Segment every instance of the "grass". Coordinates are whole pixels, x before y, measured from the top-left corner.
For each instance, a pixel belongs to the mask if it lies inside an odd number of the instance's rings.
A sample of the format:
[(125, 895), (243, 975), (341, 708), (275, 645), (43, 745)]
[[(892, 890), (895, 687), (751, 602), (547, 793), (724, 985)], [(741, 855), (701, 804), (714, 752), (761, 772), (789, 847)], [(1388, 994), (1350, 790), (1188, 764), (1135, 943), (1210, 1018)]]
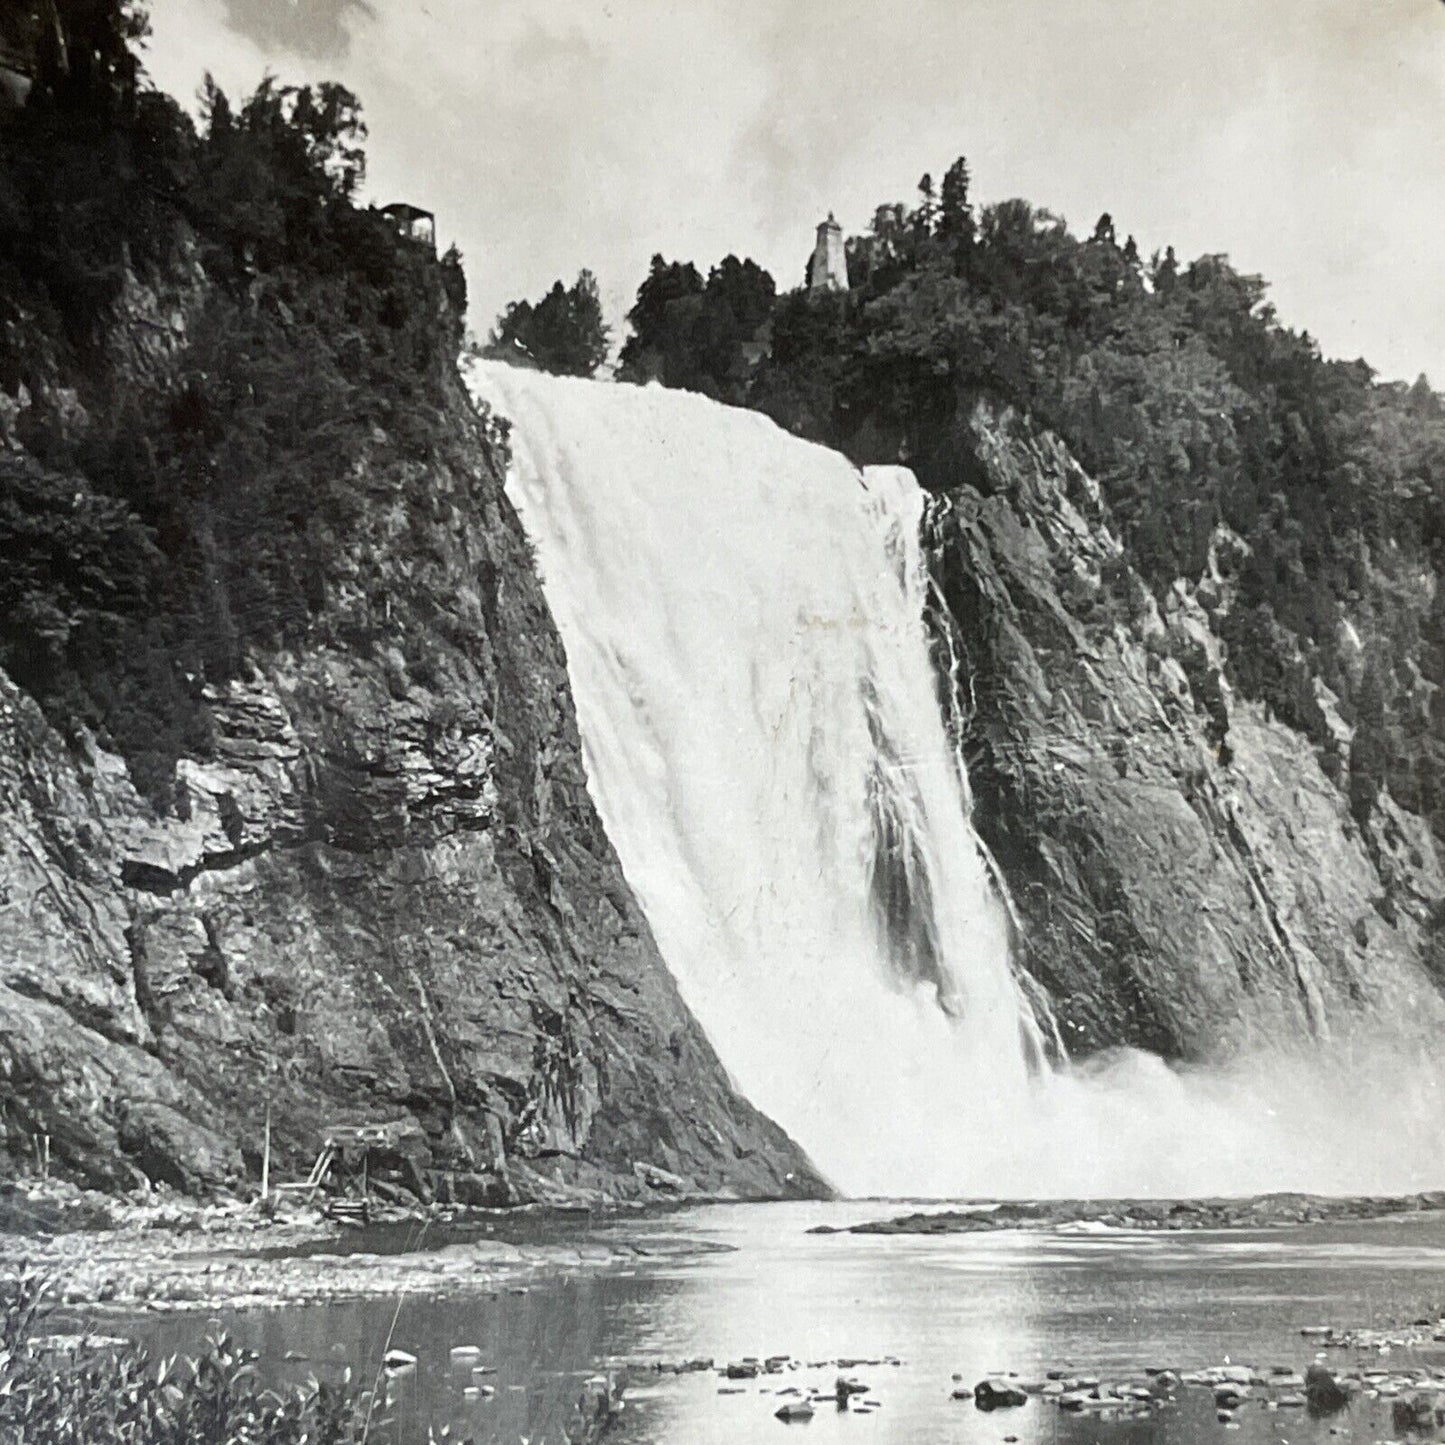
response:
[(145, 1350), (128, 1344), (100, 1348), (58, 1343), (42, 1334), (50, 1281), (28, 1269), (0, 1282), (0, 1445), (306, 1445), (359, 1445), (365, 1438), (370, 1410), (369, 1392), (356, 1393), (315, 1380), (282, 1390), (262, 1386), (254, 1352), (239, 1348), (224, 1332), (208, 1336), (197, 1356), (152, 1359)]

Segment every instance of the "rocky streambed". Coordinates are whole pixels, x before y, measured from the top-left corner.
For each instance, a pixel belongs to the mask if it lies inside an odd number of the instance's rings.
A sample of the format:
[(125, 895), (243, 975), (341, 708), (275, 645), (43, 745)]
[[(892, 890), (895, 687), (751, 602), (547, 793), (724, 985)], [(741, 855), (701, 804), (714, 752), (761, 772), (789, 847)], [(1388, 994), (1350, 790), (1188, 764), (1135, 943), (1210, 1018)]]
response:
[(32, 1271), (50, 1280), (49, 1301), (78, 1317), (132, 1315), (137, 1311), (210, 1313), (326, 1304), (339, 1301), (421, 1295), (436, 1299), (511, 1291), (524, 1294), (532, 1277), (695, 1253), (714, 1247), (703, 1240), (652, 1238), (645, 1244), (619, 1236), (602, 1242), (589, 1233), (598, 1216), (585, 1211), (522, 1209), (488, 1211), (379, 1211), (368, 1229), (339, 1225), (312, 1207), (270, 1215), (251, 1202), (202, 1203), (182, 1198), (140, 1205), (60, 1188), (34, 1191), (25, 1202), (8, 1197), (10, 1230), (0, 1232), (0, 1276)]
[[(299, 1385), (308, 1378), (370, 1380), (393, 1351), (406, 1358), (386, 1373), (389, 1439), (401, 1445), (450, 1429), (455, 1440), (559, 1439), (589, 1379), (625, 1385), (627, 1408), (607, 1424), (619, 1445), (734, 1445), (806, 1422), (811, 1439), (880, 1431), (884, 1439), (1035, 1445), (1183, 1445), (1224, 1430), (1243, 1431), (1242, 1445), (1330, 1445), (1332, 1431), (1368, 1441), (1438, 1439), (1445, 1387), (1445, 1214), (1424, 1206), (1380, 1214), (1381, 1202), (1229, 1202), (1252, 1222), (1220, 1228), (1222, 1203), (1187, 1214), (1202, 1227), (1110, 1228), (1114, 1204), (1054, 1210), (1055, 1223), (1039, 1222), (1038, 1206), (995, 1206), (993, 1227), (952, 1232), (850, 1232), (859, 1204), (723, 1205), (604, 1214), (522, 1211), (345, 1228), (300, 1215), (272, 1222), (240, 1205), (119, 1208), (109, 1229), (46, 1230), (0, 1238), (0, 1273), (35, 1266), (54, 1277), (61, 1302), (47, 1330), (129, 1338), (160, 1356), (194, 1351), (207, 1331), (225, 1330), (268, 1380)], [(1332, 1216), (1291, 1225), (1284, 1216), (1306, 1205)]]
[[(954, 1372), (948, 1390), (949, 1400), (1007, 1420), (1033, 1403), (1102, 1424), (1146, 1421), (1208, 1399), (1218, 1425), (1239, 1428), (1244, 1412), (1300, 1412), (1313, 1422), (1337, 1417), (1356, 1404), (1382, 1403), (1395, 1430), (1412, 1435), (1434, 1434), (1445, 1426), (1445, 1364), (1334, 1370), (1319, 1362), (1264, 1367), (1226, 1362), (1199, 1369), (1142, 1366), (1111, 1378), (1058, 1367), (1037, 1378), (1001, 1371), (970, 1385), (962, 1373)], [(718, 1396), (754, 1396), (759, 1404), (774, 1406), (774, 1417), (789, 1422), (809, 1420), (821, 1411), (869, 1415), (883, 1408), (889, 1393), (889, 1373), (905, 1364), (898, 1357), (804, 1361), (784, 1355), (764, 1359), (749, 1355), (716, 1367), (711, 1359), (652, 1364), (653, 1372), (681, 1374), (699, 1370), (716, 1374)], [(1330, 1344), (1360, 1348), (1366, 1332), (1329, 1329)], [(1445, 1321), (1427, 1321), (1430, 1340), (1445, 1341)], [(628, 1377), (635, 1381), (645, 1376), (648, 1367), (633, 1363)], [(1306, 1339), (1320, 1332), (1308, 1327), (1300, 1332)]]
[[(57, 1184), (10, 1186), (0, 1198), (0, 1271), (34, 1270), (51, 1278), (55, 1303), (114, 1311), (222, 1310), (309, 1304), (417, 1293), (442, 1298), (524, 1286), (531, 1274), (665, 1262), (732, 1247), (691, 1227), (697, 1211), (617, 1207), (609, 1211), (528, 1207), (503, 1210), (379, 1209), (369, 1229), (337, 1224), (316, 1208), (292, 1205), (276, 1213), (237, 1199), (209, 1204), (171, 1194), (136, 1202)], [(1445, 1191), (1407, 1196), (1342, 1198), (1282, 1193), (1250, 1199), (979, 1202), (854, 1222), (820, 1222), (804, 1227), (807, 1235), (944, 1236), (1042, 1230), (1065, 1235), (1095, 1230), (1158, 1233), (1255, 1230), (1445, 1215)], [(722, 1219), (743, 1206), (716, 1206)], [(1333, 1346), (1354, 1337), (1342, 1334), (1322, 1341)]]

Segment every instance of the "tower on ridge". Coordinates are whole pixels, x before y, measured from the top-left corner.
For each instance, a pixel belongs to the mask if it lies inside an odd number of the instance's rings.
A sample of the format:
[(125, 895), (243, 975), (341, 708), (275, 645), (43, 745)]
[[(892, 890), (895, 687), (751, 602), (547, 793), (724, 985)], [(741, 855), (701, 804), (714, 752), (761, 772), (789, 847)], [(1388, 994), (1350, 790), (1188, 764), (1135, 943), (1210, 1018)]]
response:
[(848, 291), (847, 265), (842, 229), (831, 211), (826, 219), (818, 225), (816, 243), (808, 267), (808, 285), (811, 293)]

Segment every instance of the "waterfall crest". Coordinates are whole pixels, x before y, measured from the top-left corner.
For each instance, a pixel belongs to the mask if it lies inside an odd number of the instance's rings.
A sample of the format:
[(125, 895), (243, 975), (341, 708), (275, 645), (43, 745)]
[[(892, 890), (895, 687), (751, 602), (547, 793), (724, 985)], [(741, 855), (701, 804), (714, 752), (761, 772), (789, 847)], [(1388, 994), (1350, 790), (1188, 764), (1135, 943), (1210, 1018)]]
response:
[(1050, 1062), (1056, 1036), (1040, 990), (1022, 986), (1010, 963), (1008, 919), (969, 819), (967, 781), (944, 723), (924, 620), (928, 582), (919, 542), (923, 495), (905, 468), (856, 469), (836, 452), (792, 438), (763, 417), (684, 392), (568, 380), (483, 362), (472, 370), (472, 388), (514, 425), (509, 493), (536, 548), (546, 594), (566, 645), (589, 781), (600, 814), (677, 983), (741, 1090), (796, 1137), (840, 1188), (856, 1194), (1201, 1193), (1283, 1186), (1350, 1189), (1419, 1184), (1388, 1169), (1398, 1151), (1328, 1146), (1333, 1121), (1346, 1116), (1345, 1070), (1330, 1080), (1298, 1061), (1270, 1075), (1189, 1075), (1127, 1050), (1082, 1069)]

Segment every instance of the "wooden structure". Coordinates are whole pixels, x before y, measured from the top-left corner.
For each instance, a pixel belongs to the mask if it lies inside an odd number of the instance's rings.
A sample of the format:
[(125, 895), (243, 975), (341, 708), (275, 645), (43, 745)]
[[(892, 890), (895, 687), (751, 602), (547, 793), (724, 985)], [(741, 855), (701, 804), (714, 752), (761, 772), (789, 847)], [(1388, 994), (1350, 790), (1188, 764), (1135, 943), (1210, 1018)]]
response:
[(388, 218), (404, 236), (427, 246), (434, 252), (436, 243), (435, 217), (433, 213), (409, 204), (397, 202), (380, 208), (380, 213)]
[(417, 1177), (415, 1156), (426, 1151), (425, 1139), (421, 1127), (411, 1119), (383, 1123), (327, 1125), (313, 1168), (305, 1180), (273, 1186), (273, 1192), (303, 1195), (305, 1204), (312, 1204), (320, 1191), (329, 1195), (325, 1210), (329, 1217), (366, 1222), (370, 1214), (371, 1181), (377, 1164), (397, 1166)]

